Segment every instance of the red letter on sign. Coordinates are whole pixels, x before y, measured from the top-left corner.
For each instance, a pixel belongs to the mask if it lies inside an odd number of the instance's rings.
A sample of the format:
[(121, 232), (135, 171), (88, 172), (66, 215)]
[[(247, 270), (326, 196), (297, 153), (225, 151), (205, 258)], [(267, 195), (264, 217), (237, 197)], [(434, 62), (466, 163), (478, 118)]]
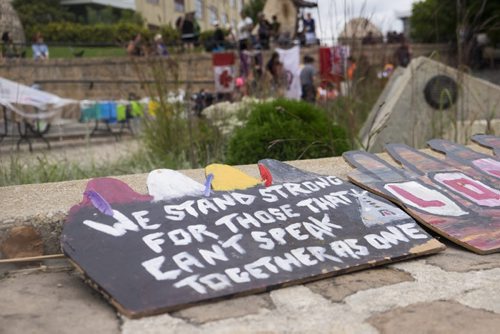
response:
[(439, 173), (434, 176), (434, 179), (438, 182), (446, 186), (450, 189), (479, 205), (491, 207), (500, 206), (500, 191), (494, 189), (461, 173)]
[(441, 207), (446, 205), (442, 202), (438, 200), (430, 200), (428, 201), (415, 196), (409, 192), (395, 185), (391, 185), (391, 188), (403, 197), (419, 206), (424, 208), (431, 207)]

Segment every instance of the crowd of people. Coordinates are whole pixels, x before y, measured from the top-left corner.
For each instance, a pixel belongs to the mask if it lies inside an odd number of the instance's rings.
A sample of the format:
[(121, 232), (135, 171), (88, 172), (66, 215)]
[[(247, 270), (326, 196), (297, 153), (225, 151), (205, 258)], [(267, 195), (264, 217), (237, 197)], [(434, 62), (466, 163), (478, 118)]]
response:
[[(235, 28), (228, 24), (222, 26), (219, 21), (212, 22), (213, 34), (206, 47), (207, 51), (219, 52), (232, 49), (237, 49), (239, 61), (239, 72), (235, 78), (236, 94), (259, 96), (259, 91), (276, 96), (283, 96), (287, 88), (290, 79), (278, 52), (272, 52), (265, 62), (262, 50), (269, 50), (275, 47), (280, 47), (284, 48), (292, 46), (291, 37), (281, 32), (281, 25), (276, 16), (272, 16), (270, 21), (264, 13), (259, 13), (255, 21), (243, 11), (240, 14), (240, 20)], [(337, 83), (321, 83), (312, 56), (306, 55), (303, 59), (299, 76), (303, 100), (313, 102), (320, 98), (330, 99), (336, 97), (340, 88)], [(147, 40), (139, 33), (132, 38), (127, 44), (126, 49), (128, 55), (136, 57), (147, 56), (169, 57), (169, 51), (162, 35), (157, 32), (152, 40)], [(200, 26), (193, 11), (178, 18), (175, 24), (181, 40), (182, 50), (191, 50), (200, 43)], [(401, 42), (391, 61), (386, 61), (382, 77), (388, 77), (395, 65), (406, 67), (411, 59), (411, 52), (408, 44), (402, 35), (390, 31), (387, 36), (387, 43)], [(316, 35), (316, 24), (310, 12), (302, 15), (297, 36), (303, 46), (314, 45), (318, 43)], [(2, 34), (1, 57), (6, 58), (16, 58), (25, 57), (26, 51), (21, 52), (14, 42), (10, 33), (7, 31)], [(49, 50), (41, 34), (37, 33), (33, 38), (32, 48), (33, 60), (43, 60), (49, 58)], [(348, 57), (344, 81), (353, 81), (357, 64), (353, 57)], [(373, 44), (378, 42), (370, 33), (362, 39), (364, 44)]]

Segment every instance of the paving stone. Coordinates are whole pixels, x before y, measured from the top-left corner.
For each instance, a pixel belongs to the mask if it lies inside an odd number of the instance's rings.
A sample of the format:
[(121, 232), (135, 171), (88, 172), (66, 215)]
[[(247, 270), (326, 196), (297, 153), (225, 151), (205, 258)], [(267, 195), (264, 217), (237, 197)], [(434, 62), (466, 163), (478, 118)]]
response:
[(425, 333), (429, 334), (438, 333), (452, 333), (456, 334), (465, 333), (472, 333), (476, 334), (497, 332), (500, 327), (500, 315), (492, 313), (488, 311), (473, 309), (455, 302), (447, 301), (437, 301), (428, 303), (420, 303), (401, 308), (397, 308), (384, 313), (373, 316), (367, 320), (383, 334), (416, 333)]
[(448, 244), (446, 250), (426, 258), (426, 263), (435, 265), (447, 271), (460, 272), (465, 272), (469, 271), (491, 269), (496, 268), (500, 268), (500, 253), (485, 255), (481, 255), (475, 254), (465, 249), (461, 249), (456, 246)]
[(241, 317), (247, 315), (258, 313), (261, 309), (273, 309), (274, 305), (268, 293), (264, 294), (254, 295), (233, 298), (217, 302), (196, 306), (170, 314), (174, 317), (182, 318), (192, 323), (200, 324), (218, 320)]
[(399, 270), (383, 268), (375, 269), (352, 273), (318, 281), (306, 284), (306, 286), (314, 292), (320, 294), (326, 298), (334, 302), (340, 302), (346, 297), (356, 292), (364, 290), (407, 281), (413, 281), (412, 276), (408, 273)]
[(85, 333), (97, 334), (102, 333), (119, 333), (119, 322), (113, 309), (77, 276), (67, 272), (35, 272), (26, 270), (4, 278), (0, 280), (0, 334), (23, 333), (62, 333), (71, 332), (72, 334)]
[(500, 314), (500, 283), (492, 281), (494, 282), (487, 283), (483, 285), (478, 289), (473, 289), (465, 291), (464, 293), (454, 298), (456, 300), (462, 304), (469, 306), (473, 308), (478, 308), (491, 311)]

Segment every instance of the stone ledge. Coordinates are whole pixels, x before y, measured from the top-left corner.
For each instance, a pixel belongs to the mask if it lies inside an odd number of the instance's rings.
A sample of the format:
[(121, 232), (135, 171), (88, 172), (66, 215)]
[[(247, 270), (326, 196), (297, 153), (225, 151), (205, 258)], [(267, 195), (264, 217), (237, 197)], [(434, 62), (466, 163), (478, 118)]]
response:
[[(62, 225), (66, 215), (72, 206), (80, 202), (88, 179), (51, 183), (22, 185), (16, 186), (0, 187), (0, 244), (5, 240), (9, 232), (13, 227), (24, 226), (31, 226), (42, 236), (44, 254), (50, 254), (59, 253), (59, 238)], [(345, 178), (350, 168), (341, 157), (295, 161), (290, 163), (299, 168), (323, 174), (334, 174)], [(147, 193), (146, 182), (147, 174), (116, 176), (116, 178), (128, 184), (136, 191), (142, 193)], [(199, 182), (203, 183), (205, 178), (203, 169), (182, 170), (182, 173), (194, 179)], [(258, 169), (256, 165), (237, 166), (245, 172), (255, 177), (259, 177)]]
[[(59, 253), (59, 237), (64, 218), (72, 206), (80, 202), (88, 179), (60, 182), (0, 187), (0, 245), (6, 237), (11, 228), (18, 226), (31, 226), (41, 235), (45, 254)], [(353, 169), (340, 157), (291, 161), (291, 165), (314, 173), (335, 175), (347, 180), (347, 174)], [(139, 193), (147, 193), (146, 182), (147, 174), (128, 175), (116, 176), (116, 178), (126, 183)], [(205, 180), (204, 169), (190, 169), (180, 171), (186, 175), (201, 183)], [(260, 178), (257, 166), (253, 165), (236, 166), (246, 173), (255, 177)], [(486, 149), (476, 145), (470, 147), (481, 152), (490, 152)], [(390, 163), (395, 164), (386, 153), (379, 155)], [(438, 153), (428, 150), (423, 151), (438, 157), (443, 157)]]

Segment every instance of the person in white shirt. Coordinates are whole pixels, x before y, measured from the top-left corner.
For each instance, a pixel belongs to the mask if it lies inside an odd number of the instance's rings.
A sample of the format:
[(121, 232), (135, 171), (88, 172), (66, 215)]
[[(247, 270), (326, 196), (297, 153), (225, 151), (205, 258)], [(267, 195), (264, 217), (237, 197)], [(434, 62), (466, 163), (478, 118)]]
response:
[(240, 13), (241, 21), (237, 24), (238, 40), (238, 44), (240, 63), (240, 75), (245, 78), (249, 75), (250, 60), (251, 56), (249, 53), (249, 49), (251, 49), (251, 32), (253, 28), (253, 21), (250, 17), (246, 16), (242, 10)]
[(250, 46), (251, 30), (252, 32), (253, 26), (253, 21), (250, 17), (246, 16), (245, 15), (243, 11), (240, 14), (241, 20), (238, 24), (237, 28), (238, 32), (239, 48), (241, 50), (247, 50)]

